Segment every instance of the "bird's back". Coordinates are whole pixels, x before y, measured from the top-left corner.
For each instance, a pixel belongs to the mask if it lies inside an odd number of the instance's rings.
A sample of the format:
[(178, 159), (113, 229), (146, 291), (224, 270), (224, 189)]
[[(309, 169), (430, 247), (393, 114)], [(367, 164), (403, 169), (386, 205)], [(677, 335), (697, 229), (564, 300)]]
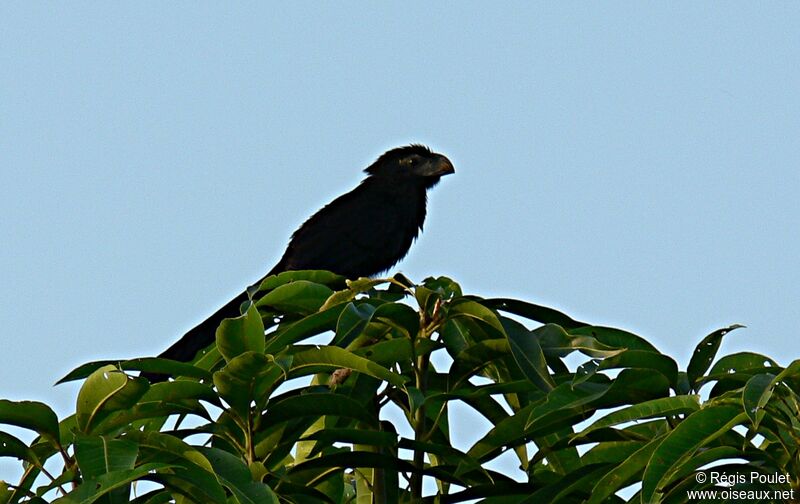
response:
[(318, 269), (332, 270), (348, 278), (354, 278), (370, 276), (386, 271), (404, 257), (421, 229), (425, 218), (425, 188), (414, 186), (405, 187), (382, 180), (367, 179), (352, 191), (339, 197), (310, 217), (293, 235), (283, 257), (270, 273), (287, 270)]

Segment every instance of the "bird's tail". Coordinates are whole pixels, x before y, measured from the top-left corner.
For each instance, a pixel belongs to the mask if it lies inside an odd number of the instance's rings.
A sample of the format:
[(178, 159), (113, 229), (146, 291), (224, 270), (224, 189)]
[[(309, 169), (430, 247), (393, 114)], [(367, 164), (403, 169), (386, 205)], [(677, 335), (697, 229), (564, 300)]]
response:
[[(240, 294), (223, 306), (205, 320), (190, 330), (176, 342), (159, 355), (159, 357), (185, 362), (191, 362), (199, 352), (214, 343), (217, 328), (223, 319), (241, 316), (240, 308), (242, 303), (249, 299), (246, 291)], [(152, 383), (166, 381), (167, 376), (155, 373), (141, 373)]]

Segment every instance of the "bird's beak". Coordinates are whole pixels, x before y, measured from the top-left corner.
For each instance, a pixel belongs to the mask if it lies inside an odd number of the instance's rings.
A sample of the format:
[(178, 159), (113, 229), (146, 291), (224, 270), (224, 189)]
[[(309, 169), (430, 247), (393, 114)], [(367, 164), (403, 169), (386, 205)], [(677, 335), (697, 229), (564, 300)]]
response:
[(447, 157), (442, 156), (434, 163), (432, 175), (438, 176), (442, 176), (455, 173), (455, 170), (451, 162)]

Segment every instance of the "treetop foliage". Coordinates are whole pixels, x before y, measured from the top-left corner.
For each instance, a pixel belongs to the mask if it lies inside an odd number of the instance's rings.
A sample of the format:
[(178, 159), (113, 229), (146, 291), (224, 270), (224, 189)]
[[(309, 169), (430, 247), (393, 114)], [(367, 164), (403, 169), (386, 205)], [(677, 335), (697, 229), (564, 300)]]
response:
[[(153, 358), (86, 363), (60, 381), (83, 380), (73, 415), (60, 419), (45, 403), (0, 401), (0, 456), (18, 458), (24, 466), (20, 481), (0, 483), (0, 503), (32, 502), (87, 503), (346, 503), (443, 502), (521, 503), (686, 502), (689, 491), (716, 488), (713, 479), (698, 477), (713, 470), (727, 474), (790, 475), (789, 480), (759, 483), (756, 488), (779, 491), (800, 490), (800, 359), (783, 368), (767, 356), (746, 352), (717, 357), (721, 341), (736, 325), (717, 330), (700, 341), (685, 371), (645, 339), (627, 331), (579, 322), (555, 310), (516, 299), (489, 299), (463, 294), (459, 285), (446, 277), (429, 278), (417, 285), (402, 276), (349, 281), (326, 271), (290, 271), (266, 278), (242, 306), (240, 317), (225, 320), (217, 330), (216, 343), (191, 364)], [(450, 413), (456, 402), (485, 419), (492, 427), (468, 448), (453, 446), (453, 434), (465, 425)], [(496, 458), (510, 451), (522, 471), (515, 478), (490, 467)], [(37, 436), (30, 444), (1, 429), (8, 425), (33, 431)], [(136, 371), (168, 373), (175, 379), (152, 385)], [(748, 479), (730, 487), (744, 491), (756, 489)]]

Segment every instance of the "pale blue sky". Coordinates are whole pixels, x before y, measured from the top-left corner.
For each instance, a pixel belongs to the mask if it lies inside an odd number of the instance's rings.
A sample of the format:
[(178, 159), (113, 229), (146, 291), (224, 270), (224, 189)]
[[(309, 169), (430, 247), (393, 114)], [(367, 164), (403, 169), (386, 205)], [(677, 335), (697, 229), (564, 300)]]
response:
[(451, 157), (458, 171), (433, 190), (424, 234), (397, 269), (414, 279), (445, 273), (460, 281), (466, 293), (518, 297), (562, 309), (577, 319), (631, 329), (686, 364), (693, 347), (709, 331), (736, 322), (749, 326), (728, 336), (722, 351), (753, 350), (769, 354), (783, 364), (800, 357), (797, 329), (800, 324), (800, 202), (800, 4), (792, 2), (626, 2), (414, 3), (160, 3), (0, 3), (0, 328), (0, 398), (44, 400), (64, 414), (72, 410), (76, 388), (51, 384), (75, 366), (91, 360), (153, 355), (276, 263), (292, 231), (318, 207), (360, 182), (360, 170), (388, 147), (420, 141)]

